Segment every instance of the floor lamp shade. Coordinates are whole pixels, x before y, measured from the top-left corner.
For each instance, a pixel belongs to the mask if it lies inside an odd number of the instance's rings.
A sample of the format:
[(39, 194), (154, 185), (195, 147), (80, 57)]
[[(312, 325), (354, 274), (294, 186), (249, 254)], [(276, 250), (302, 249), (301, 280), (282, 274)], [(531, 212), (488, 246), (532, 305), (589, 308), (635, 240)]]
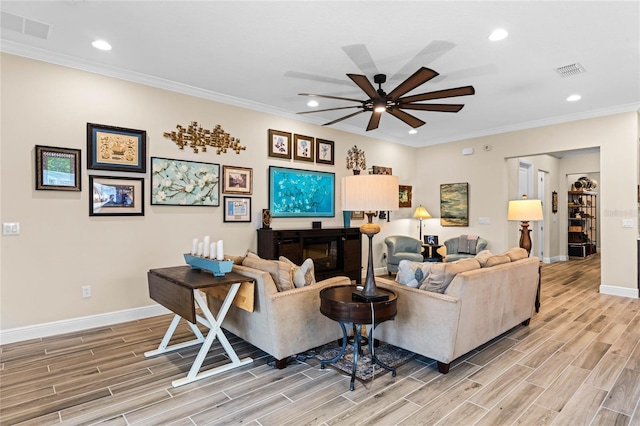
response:
[(380, 231), (380, 226), (372, 222), (373, 212), (399, 210), (399, 181), (397, 176), (387, 175), (354, 175), (344, 177), (341, 182), (342, 209), (352, 211), (363, 211), (367, 214), (368, 222), (360, 226), (360, 231), (369, 238), (368, 261), (365, 283), (363, 290), (354, 290), (353, 299), (369, 302), (388, 299), (388, 294), (377, 291), (374, 276), (373, 264), (372, 243), (373, 236)]
[(422, 220), (424, 219), (428, 219), (432, 217), (430, 213), (428, 212), (424, 206), (420, 205), (416, 209), (413, 215), (413, 217), (418, 218), (420, 222), (419, 226), (420, 228), (420, 239), (422, 242)]
[(522, 230), (521, 228), (520, 247), (525, 249), (529, 255), (532, 245), (530, 237), (529, 221), (536, 221), (543, 220), (543, 216), (541, 200), (529, 199), (517, 200), (509, 201), (508, 212), (508, 221), (521, 221)]

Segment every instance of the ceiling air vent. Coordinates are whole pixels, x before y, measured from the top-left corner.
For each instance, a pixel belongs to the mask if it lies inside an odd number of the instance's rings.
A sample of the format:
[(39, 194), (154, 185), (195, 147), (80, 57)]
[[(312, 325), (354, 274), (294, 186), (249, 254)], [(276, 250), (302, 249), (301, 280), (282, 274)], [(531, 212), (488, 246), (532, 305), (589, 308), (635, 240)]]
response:
[(582, 65), (578, 63), (574, 63), (569, 65), (563, 66), (556, 69), (556, 71), (562, 78), (574, 76), (586, 72), (586, 71)]
[(48, 39), (51, 32), (51, 25), (13, 14), (2, 10), (1, 15), (0, 25), (3, 30), (9, 30), (21, 33), (30, 36), (46, 40)]

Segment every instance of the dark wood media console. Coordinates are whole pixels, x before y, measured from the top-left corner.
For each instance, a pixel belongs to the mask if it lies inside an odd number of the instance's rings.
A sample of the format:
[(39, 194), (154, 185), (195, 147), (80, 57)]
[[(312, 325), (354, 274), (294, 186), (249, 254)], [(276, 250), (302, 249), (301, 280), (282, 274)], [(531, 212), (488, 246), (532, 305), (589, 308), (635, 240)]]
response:
[(267, 259), (277, 259), (281, 256), (285, 256), (293, 262), (299, 265), (307, 258), (313, 258), (316, 280), (321, 280), (336, 276), (346, 276), (358, 283), (361, 282), (362, 237), (359, 228), (328, 228), (326, 229), (310, 229), (288, 230), (258, 229), (258, 256)]

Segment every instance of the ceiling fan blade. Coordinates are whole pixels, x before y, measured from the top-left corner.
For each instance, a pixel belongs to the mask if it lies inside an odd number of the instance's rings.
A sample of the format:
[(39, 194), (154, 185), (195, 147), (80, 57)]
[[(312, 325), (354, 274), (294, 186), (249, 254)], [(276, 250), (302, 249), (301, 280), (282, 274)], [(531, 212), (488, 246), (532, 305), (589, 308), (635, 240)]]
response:
[(328, 95), (313, 94), (303, 93), (299, 93), (300, 96), (316, 97), (323, 98), (341, 100), (348, 101), (359, 102), (361, 103), (366, 101), (350, 98), (341, 97)]
[(391, 99), (396, 99), (428, 81), (433, 78), (439, 75), (436, 71), (425, 67), (421, 67), (421, 68), (408, 78), (401, 83), (387, 95)]
[(435, 111), (442, 112), (452, 112), (456, 113), (460, 111), (464, 106), (464, 104), (410, 104), (402, 103), (398, 108), (413, 110)]
[(455, 44), (447, 41), (435, 40), (432, 41), (390, 78), (390, 80), (397, 80), (406, 78), (415, 69), (421, 66), (427, 65), (454, 48)]
[(339, 79), (323, 76), (307, 73), (295, 71), (287, 71), (284, 75), (288, 77), (313, 81), (327, 83), (344, 86), (353, 87), (350, 81), (342, 79)]
[(350, 109), (355, 108), (359, 108), (363, 107), (359, 105), (357, 106), (352, 106), (340, 107), (324, 109), (306, 111), (300, 112), (295, 113), (297, 114), (306, 114), (322, 112), (338, 110)]
[(413, 128), (419, 127), (425, 124), (425, 122), (399, 109), (395, 108), (387, 108), (387, 112), (404, 122)]
[(326, 126), (334, 124), (352, 117), (354, 116), (366, 112), (363, 110), (356, 112), (340, 118), (327, 123), (323, 124), (323, 126)]
[(347, 74), (348, 77), (365, 92), (370, 99), (375, 99), (379, 97), (378, 93), (369, 80), (365, 75), (351, 74)]
[(425, 93), (409, 96), (402, 98), (398, 99), (398, 102), (403, 103), (408, 103), (421, 101), (435, 99), (440, 99), (444, 98), (471, 95), (475, 94), (475, 89), (471, 86), (464, 86), (460, 87), (442, 90)]
[(379, 124), (382, 114), (382, 112), (377, 112), (373, 111), (368, 124), (366, 131), (374, 130), (378, 128)]
[(347, 55), (361, 71), (365, 74), (373, 75), (378, 73), (377, 69), (369, 52), (365, 44), (355, 44), (353, 45), (343, 46), (342, 49)]

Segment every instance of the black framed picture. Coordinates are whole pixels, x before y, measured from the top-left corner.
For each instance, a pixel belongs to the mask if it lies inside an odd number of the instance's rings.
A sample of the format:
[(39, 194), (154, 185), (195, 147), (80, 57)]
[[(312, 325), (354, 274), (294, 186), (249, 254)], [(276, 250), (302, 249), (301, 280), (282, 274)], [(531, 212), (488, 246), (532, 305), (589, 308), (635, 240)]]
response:
[(87, 123), (87, 169), (114, 171), (120, 171), (146, 173), (146, 131), (91, 123)]
[(438, 236), (436, 235), (426, 235), (422, 238), (424, 238), (424, 244), (433, 245), (438, 245)]
[(89, 197), (89, 216), (144, 216), (144, 178), (118, 177), (97, 176), (91, 175), (89, 177), (93, 195)]
[(81, 191), (81, 161), (80, 157), (81, 153), (80, 149), (75, 149), (45, 146), (36, 145), (35, 150), (36, 190), (80, 191)]
[(224, 222), (251, 222), (251, 197), (241, 197), (223, 196), (224, 210)]

